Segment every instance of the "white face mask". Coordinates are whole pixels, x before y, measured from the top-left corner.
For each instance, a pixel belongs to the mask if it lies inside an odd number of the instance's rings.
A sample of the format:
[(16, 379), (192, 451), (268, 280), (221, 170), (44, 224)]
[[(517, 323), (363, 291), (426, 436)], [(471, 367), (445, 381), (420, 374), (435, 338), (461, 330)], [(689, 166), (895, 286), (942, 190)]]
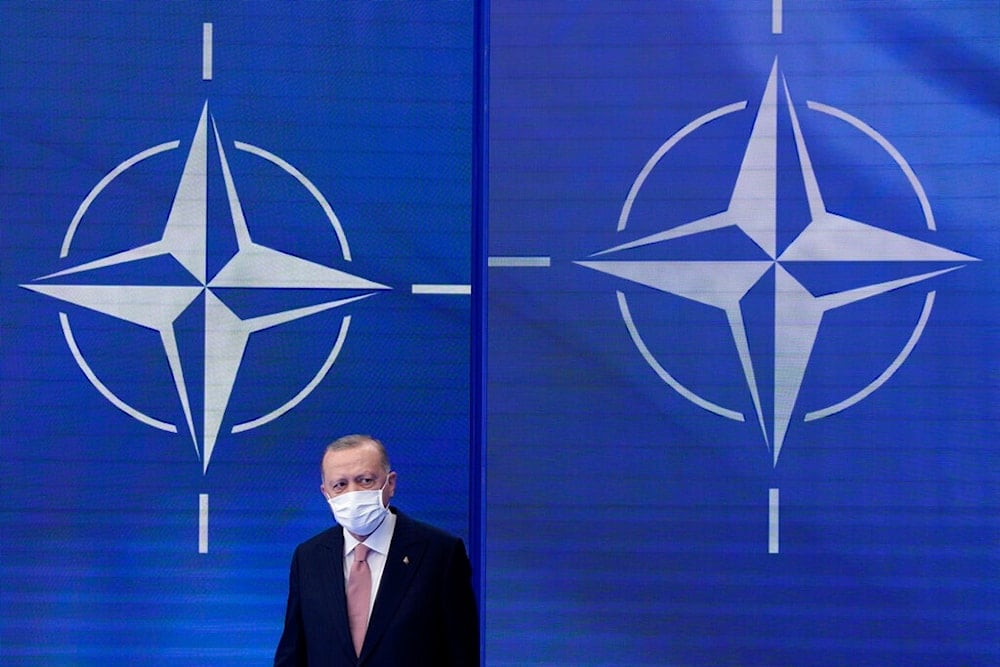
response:
[(377, 529), (388, 513), (388, 509), (382, 502), (383, 489), (348, 492), (328, 498), (328, 503), (338, 524), (354, 535), (363, 536), (369, 535)]

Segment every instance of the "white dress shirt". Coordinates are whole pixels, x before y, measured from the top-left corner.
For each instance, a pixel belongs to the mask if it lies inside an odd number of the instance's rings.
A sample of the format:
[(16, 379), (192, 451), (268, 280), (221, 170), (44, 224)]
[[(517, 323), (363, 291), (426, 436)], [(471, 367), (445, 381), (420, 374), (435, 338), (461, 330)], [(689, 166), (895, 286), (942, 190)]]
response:
[[(372, 578), (371, 600), (369, 606), (369, 619), (378, 592), (396, 522), (396, 516), (390, 512), (375, 531), (364, 539), (364, 544), (370, 549), (367, 559)], [(351, 567), (354, 561), (354, 551), (359, 541), (348, 531), (344, 530), (344, 554), (343, 563), (345, 582), (345, 589)]]

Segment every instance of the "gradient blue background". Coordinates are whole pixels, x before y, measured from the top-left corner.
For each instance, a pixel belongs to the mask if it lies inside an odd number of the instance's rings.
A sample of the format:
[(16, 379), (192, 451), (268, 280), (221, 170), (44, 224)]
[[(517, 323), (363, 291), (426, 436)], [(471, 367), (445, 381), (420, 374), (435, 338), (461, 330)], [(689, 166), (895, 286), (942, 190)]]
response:
[[(469, 284), (472, 246), (473, 7), (466, 3), (3, 3), (2, 4), (2, 401), (0, 483), (0, 662), (6, 665), (269, 664), (281, 630), (291, 555), (295, 545), (334, 523), (319, 490), (319, 460), (325, 443), (344, 433), (370, 432), (386, 442), (399, 475), (397, 506), (470, 540), (470, 296), (415, 295), (412, 284)], [(218, 442), (206, 474), (191, 444), (156, 334), (18, 287), (61, 268), (153, 240), (160, 234), (205, 100), (219, 127), (254, 240), (392, 287), (363, 301), (252, 337)], [(181, 427), (178, 435), (140, 424), (104, 400), (77, 369), (60, 331), (58, 313), (67, 312), (84, 356), (107, 385), (141, 409)], [(278, 407), (306, 383), (330, 350), (343, 314), (353, 317), (344, 348), (326, 378), (299, 407), (261, 428), (231, 435), (229, 427)], [(276, 167), (231, 147), (237, 140), (267, 149), (300, 170), (329, 201), (350, 243), (353, 261), (345, 263), (329, 225), (307, 193)], [(182, 146), (129, 170), (97, 199), (78, 228), (69, 257), (60, 262), (58, 251), (75, 210), (101, 178), (129, 156), (171, 139)], [(198, 494), (209, 494), (209, 553), (198, 554)], [(213, 23), (213, 77), (202, 81), (202, 22)], [(225, 242), (233, 229), (216, 198), (214, 240)], [(265, 292), (245, 306), (268, 306), (273, 296)], [(198, 323), (184, 320), (190, 343)]]
[[(772, 34), (772, 3), (713, 0), (682, 2), (493, 2), (305, 3), (2, 3), (0, 9), (0, 662), (6, 665), (269, 664), (282, 621), (289, 558), (296, 544), (332, 523), (317, 487), (322, 445), (345, 432), (370, 431), (387, 442), (400, 477), (396, 501), (402, 510), (463, 536), (472, 553), (482, 606), (486, 665), (988, 665), (1000, 662), (1000, 523), (999, 300), (1000, 10), (994, 0), (953, 3), (784, 0), (782, 35)], [(980, 259), (946, 276), (830, 314), (814, 354), (782, 454), (774, 467), (755, 421), (733, 422), (694, 407), (659, 380), (635, 349), (617, 311), (615, 289), (626, 289), (642, 329), (671, 371), (720, 403), (753, 414), (726, 328), (715, 313), (626, 284), (573, 263), (624, 240), (614, 231), (628, 188), (650, 154), (685, 124), (721, 105), (747, 99), (748, 110), (707, 126), (671, 153), (647, 191), (660, 197), (629, 223), (634, 237), (724, 208), (771, 65), (779, 58), (830, 209)], [(393, 290), (254, 339), (206, 474), (187, 436), (150, 429), (113, 407), (82, 377), (59, 330), (59, 311), (69, 315), (84, 354), (110, 386), (161, 419), (178, 422), (181, 415), (156, 335), (18, 287), (60, 268), (156, 238), (173, 197), (186, 149), (206, 99), (226, 142), (244, 141), (273, 152), (303, 172), (332, 204), (355, 257), (347, 268), (313, 203), (274, 169), (239, 151), (228, 151), (255, 239), (390, 286)], [(801, 417), (865, 385), (905, 343), (928, 288), (938, 292), (929, 324), (909, 359), (884, 387), (845, 412), (807, 424)], [(933, 207), (938, 230), (926, 231), (912, 192), (886, 153), (844, 123), (803, 110), (806, 99), (844, 109), (882, 133), (912, 165)], [(231, 435), (227, 428), (275, 406), (316, 370), (344, 313), (353, 316), (345, 348), (324, 381), (297, 409), (259, 429)], [(175, 138), (182, 145), (120, 178), (82, 222), (69, 259), (57, 257), (70, 220), (92, 187), (123, 159)], [(767, 554), (767, 493), (781, 489), (781, 554)], [(822, 266), (807, 276), (818, 284), (845, 285), (876, 268)], [(198, 494), (211, 496), (209, 554), (197, 554)], [(548, 256), (548, 268), (487, 268), (488, 256)], [(214, 78), (202, 82), (202, 22), (214, 23)], [(804, 202), (787, 184), (781, 193), (787, 243)], [(412, 284), (470, 284), (473, 296), (414, 295)], [(742, 249), (729, 239), (711, 248), (696, 240), (677, 249), (681, 258)], [(767, 326), (767, 301), (756, 292), (747, 306), (756, 326)]]
[[(550, 267), (489, 268), (487, 372), (485, 638), (489, 665), (985, 665), (998, 663), (1000, 540), (998, 307), (1000, 103), (1000, 15), (996, 3), (784, 1), (782, 34), (772, 34), (772, 2), (490, 3), (488, 255), (549, 257)], [(981, 259), (940, 278), (828, 313), (776, 467), (765, 444), (722, 312), (575, 265), (598, 251), (726, 209), (774, 58), (788, 83), (827, 206), (832, 211)], [(660, 380), (634, 347), (616, 305), (615, 290), (625, 291), (640, 331), (665, 368), (701, 395), (749, 416), (746, 422), (730, 421), (691, 404)], [(928, 326), (907, 362), (880, 390), (843, 412), (808, 424), (803, 414), (839, 401), (870, 382), (903, 346), (929, 289), (938, 291)], [(938, 231), (927, 231), (914, 193), (890, 158), (872, 140), (840, 121), (805, 109), (809, 99), (842, 109), (876, 128), (908, 160), (928, 194)], [(614, 231), (632, 181), (662, 143), (702, 114), (744, 99), (748, 107), (689, 135), (663, 158), (643, 188), (624, 232)], [(597, 259), (734, 259), (748, 256), (737, 234), (722, 234)], [(795, 155), (779, 153), (779, 248), (802, 228), (805, 207)], [(807, 286), (841, 290), (857, 280), (887, 279), (872, 265), (808, 267)], [(743, 302), (752, 332), (763, 332), (771, 321), (765, 283)], [(768, 489), (780, 488), (780, 554), (768, 554)], [(784, 106), (779, 111), (779, 151), (790, 144), (791, 131)], [(753, 354), (767, 373), (771, 351), (766, 337)]]

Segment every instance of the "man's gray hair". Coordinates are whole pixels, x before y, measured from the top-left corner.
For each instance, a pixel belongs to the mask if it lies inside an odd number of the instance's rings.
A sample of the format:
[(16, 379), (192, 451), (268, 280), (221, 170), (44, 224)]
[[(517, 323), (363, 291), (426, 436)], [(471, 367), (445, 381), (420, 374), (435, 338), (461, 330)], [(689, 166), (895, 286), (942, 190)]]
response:
[(377, 439), (370, 435), (360, 434), (351, 434), (338, 438), (326, 446), (323, 456), (325, 458), (326, 453), (330, 452), (348, 450), (370, 444), (375, 447), (380, 457), (383, 470), (387, 473), (391, 471), (390, 462), (384, 445)]

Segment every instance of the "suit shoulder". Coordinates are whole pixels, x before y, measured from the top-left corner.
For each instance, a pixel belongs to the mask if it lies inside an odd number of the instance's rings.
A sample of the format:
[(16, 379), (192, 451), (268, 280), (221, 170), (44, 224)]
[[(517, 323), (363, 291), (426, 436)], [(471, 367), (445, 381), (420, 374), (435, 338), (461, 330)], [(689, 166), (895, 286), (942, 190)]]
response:
[(402, 526), (413, 534), (433, 542), (442, 543), (453, 543), (462, 541), (460, 538), (438, 527), (428, 523), (414, 519), (403, 513), (397, 510), (397, 529)]

